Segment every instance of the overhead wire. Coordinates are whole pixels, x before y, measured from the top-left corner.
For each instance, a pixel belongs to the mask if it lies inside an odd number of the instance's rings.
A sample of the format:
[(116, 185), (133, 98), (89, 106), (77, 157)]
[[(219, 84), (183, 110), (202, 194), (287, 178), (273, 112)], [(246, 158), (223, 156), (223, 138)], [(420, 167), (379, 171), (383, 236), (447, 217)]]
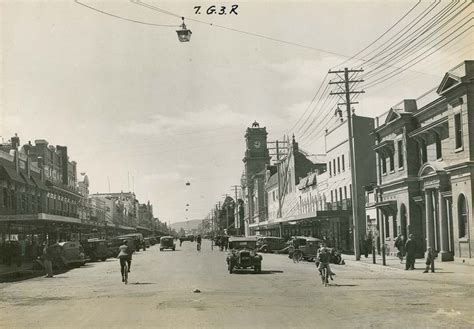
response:
[(158, 7), (139, 0), (129, 0), (135, 4), (144, 6), (152, 10), (154, 10), (163, 14), (166, 14), (186, 19), (186, 20), (222, 29), (239, 33), (256, 37), (272, 41), (295, 46), (320, 52), (333, 55), (339, 57), (347, 58), (347, 55), (331, 51), (302, 44), (290, 41), (280, 39), (268, 36), (261, 34), (229, 27), (217, 24), (199, 20), (194, 18), (188, 17), (171, 12)]
[[(362, 53), (373, 45), (387, 34), (394, 28), (404, 20), (421, 2), (421, 0), (420, 0), (412, 7), (400, 18), (388, 29), (385, 31), (383, 33), (367, 46), (352, 56), (341, 63), (337, 65), (339, 67), (351, 60), (362, 54)], [(335, 66), (331, 68), (335, 68)]]
[[(452, 49), (453, 53), (457, 55), (461, 58), (463, 58), (465, 54), (470, 54), (474, 53), (474, 48), (474, 43), (471, 43), (466, 45), (462, 45), (462, 47), (458, 49)], [(439, 65), (436, 65), (441, 63), (446, 64), (446, 58), (437, 58), (439, 59), (435, 59), (432, 61), (424, 62), (424, 67), (430, 67), (437, 66)], [(395, 79), (395, 80), (388, 84), (378, 85), (380, 86), (375, 88), (370, 90), (373, 92), (383, 87), (386, 88), (400, 82), (402, 79), (398, 78), (400, 79)], [(415, 80), (419, 78), (417, 76), (410, 79), (403, 79), (405, 84), (406, 86), (406, 82), (410, 82)], [(468, 35), (464, 35), (459, 41), (465, 38)], [(463, 49), (470, 48), (468, 47), (473, 48), (473, 49), (469, 49), (465, 50)], [(447, 58), (450, 55), (446, 55)], [(453, 65), (455, 64), (454, 62)], [(442, 77), (441, 75), (440, 78)]]
[[(373, 86), (388, 80), (389, 79), (402, 73), (408, 69), (412, 67), (426, 58), (430, 56), (437, 51), (438, 51), (449, 44), (454, 41), (459, 37), (470, 30), (474, 25), (470, 25), (467, 29), (464, 30), (453, 38), (448, 41), (433, 51), (427, 54), (423, 53), (417, 56), (405, 64), (406, 65), (421, 57), (421, 58), (410, 65), (400, 69), (386, 77), (382, 77), (373, 81), (368, 84), (363, 86), (365, 88), (369, 88)], [(470, 21), (468, 21), (456, 29), (453, 34), (459, 30)], [(444, 38), (431, 48), (439, 44), (450, 37), (448, 36)]]
[[(372, 62), (365, 67), (366, 72), (364, 76), (368, 79), (368, 75), (375, 70), (385, 65), (384, 70), (393, 68), (395, 69), (399, 68), (394, 63), (390, 61), (390, 58), (397, 57), (400, 57), (400, 50), (408, 49), (410, 52), (417, 48), (412, 47), (410, 48), (407, 47), (414, 42), (425, 33), (429, 30), (430, 27), (424, 30), (425, 26), (435, 23), (440, 22), (439, 18), (442, 18), (444, 14), (448, 13), (455, 7), (445, 7), (439, 12), (434, 16), (428, 19), (424, 24), (419, 27), (414, 31), (407, 36), (403, 37), (406, 33), (403, 34), (397, 40), (386, 48), (385, 47), (384, 53), (380, 54), (376, 62)], [(454, 2), (448, 5), (449, 6), (456, 3)], [(423, 21), (421, 20), (416, 23), (420, 23)], [(371, 69), (374, 67), (375, 65), (375, 69)], [(416, 24), (412, 26), (413, 28)], [(389, 58), (388, 60), (385, 59)]]
[[(434, 1), (431, 5), (426, 8), (399, 31), (385, 41), (380, 45), (366, 55), (367, 57), (375, 52), (377, 53), (368, 58), (369, 59), (364, 58), (364, 62), (371, 62), (394, 44), (402, 37), (407, 33), (420, 21), (420, 17), (424, 17), (430, 13), (440, 2)], [(378, 52), (379, 48), (384, 48)], [(387, 48), (385, 46), (388, 44)], [(364, 66), (367, 67), (368, 64)]]
[[(451, 20), (459, 15), (471, 5), (469, 3), (468, 5), (455, 14), (454, 16), (447, 19), (436, 29), (424, 38), (413, 44), (417, 39), (427, 32), (438, 23), (441, 23), (441, 21), (435, 22), (429, 27), (418, 35), (415, 36), (410, 40), (394, 49), (394, 50), (382, 58), (387, 60), (373, 69), (369, 70), (364, 76), (365, 79), (368, 79), (373, 76), (379, 74), (384, 71), (391, 67), (385, 66), (383, 69), (384, 64), (389, 62), (394, 63), (398, 63), (403, 59), (418, 51), (418, 46), (424, 46), (423, 44), (428, 40), (428, 44), (432, 42), (429, 39), (442, 29), (454, 21)], [(451, 29), (453, 28), (453, 26), (439, 35), (440, 38)], [(380, 70), (375, 73), (372, 73), (379, 68)], [(465, 17), (465, 18), (469, 16), (472, 12)], [(411, 44), (413, 47), (408, 48)], [(462, 21), (464, 18), (460, 20)]]
[(168, 25), (160, 24), (145, 22), (128, 18), (110, 13), (96, 8), (81, 2), (78, 0), (74, 0), (74, 2), (89, 9), (99, 13), (119, 19), (139, 24), (152, 26), (161, 27), (171, 27), (175, 28), (180, 26), (178, 25)]
[[(326, 73), (326, 74), (323, 79), (323, 80), (319, 86), (311, 101), (308, 105), (306, 109), (297, 121), (287, 132), (292, 132), (294, 128), (296, 128), (301, 120), (307, 113), (316, 98), (317, 97), (329, 74), (330, 73)], [(324, 91), (323, 92), (324, 94)]]

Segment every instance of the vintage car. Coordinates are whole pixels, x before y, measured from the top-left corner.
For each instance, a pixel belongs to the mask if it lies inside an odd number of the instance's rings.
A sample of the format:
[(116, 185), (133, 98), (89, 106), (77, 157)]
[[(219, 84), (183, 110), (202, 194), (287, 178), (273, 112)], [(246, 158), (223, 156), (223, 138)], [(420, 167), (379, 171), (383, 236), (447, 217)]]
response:
[(294, 236), (290, 241), (291, 246), (289, 250), (289, 258), (293, 258), (293, 255), (296, 251), (299, 260), (303, 259), (312, 261), (316, 258), (318, 250), (322, 241), (321, 239), (311, 237), (301, 236)]
[(151, 245), (150, 238), (148, 237), (146, 238), (144, 238), (144, 244), (146, 248), (149, 248)]
[(133, 253), (134, 252), (136, 251), (135, 241), (133, 237), (121, 236), (110, 239), (110, 240), (107, 241), (107, 245), (109, 252), (109, 257), (117, 257), (117, 256), (119, 252), (119, 248), (122, 244), (125, 239), (127, 241), (127, 245)]
[(174, 251), (176, 247), (174, 241), (174, 237), (170, 236), (164, 236), (160, 238), (160, 251), (162, 251), (165, 249), (171, 249)]
[(195, 238), (195, 236), (191, 234), (183, 236), (182, 236), (178, 239), (182, 242), (185, 241), (189, 241), (194, 242)]
[[(139, 233), (129, 233), (118, 237), (122, 238), (125, 237), (130, 237), (133, 239), (134, 243), (134, 250), (138, 252), (142, 247), (144, 251), (146, 248), (144, 241), (143, 234)], [(130, 244), (129, 247), (131, 247)]]
[(261, 269), (262, 255), (257, 254), (256, 250), (257, 246), (257, 238), (253, 237), (231, 237), (229, 240), (229, 245), (230, 251), (226, 259), (229, 273), (231, 274), (236, 269), (242, 269), (253, 268), (255, 273), (260, 273)]
[(80, 243), (75, 241), (69, 241), (65, 242), (60, 242), (59, 244), (62, 248), (61, 256), (65, 265), (68, 266), (80, 266), (85, 264), (88, 260), (85, 255), (84, 250)]
[(110, 253), (108, 249), (107, 241), (106, 240), (98, 239), (89, 239), (87, 240), (82, 242), (82, 246), (84, 250), (86, 257), (90, 258), (91, 261), (96, 261), (100, 260), (104, 261), (109, 257)]
[(257, 237), (257, 250), (265, 253), (270, 252), (283, 250), (286, 246), (286, 243), (284, 239), (279, 237), (267, 236)]

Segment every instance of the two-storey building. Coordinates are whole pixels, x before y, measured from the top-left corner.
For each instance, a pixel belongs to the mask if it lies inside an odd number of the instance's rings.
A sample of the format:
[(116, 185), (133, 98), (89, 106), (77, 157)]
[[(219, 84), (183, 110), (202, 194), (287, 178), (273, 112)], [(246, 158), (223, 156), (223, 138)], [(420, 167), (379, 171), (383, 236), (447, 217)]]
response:
[(378, 186), (376, 188), (376, 203), (379, 227), (384, 226), (383, 237), (390, 253), (396, 253), (393, 243), (397, 235), (414, 234), (417, 243), (419, 257), (430, 246), (440, 252), (441, 260), (452, 260), (454, 256), (465, 258), (472, 258), (472, 218), (474, 154), (474, 113), (472, 109), (474, 104), (474, 61), (465, 61), (446, 73), (444, 78), (438, 88), (427, 93), (418, 99), (406, 100), (390, 109), (387, 114), (379, 119), (379, 124), (373, 131), (376, 141)]

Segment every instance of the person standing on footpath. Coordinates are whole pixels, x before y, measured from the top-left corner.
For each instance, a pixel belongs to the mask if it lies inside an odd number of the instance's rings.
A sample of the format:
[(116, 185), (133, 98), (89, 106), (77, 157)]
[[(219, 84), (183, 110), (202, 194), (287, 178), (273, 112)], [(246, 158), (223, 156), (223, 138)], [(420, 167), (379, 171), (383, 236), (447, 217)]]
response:
[(52, 244), (51, 244), (47, 242), (43, 250), (44, 266), (46, 270), (46, 277), (49, 278), (53, 277), (52, 260), (53, 262), (53, 251), (51, 247)]
[(408, 239), (405, 244), (406, 259), (406, 263), (405, 270), (414, 270), (415, 261), (416, 243), (414, 239), (414, 235), (410, 234)]
[(396, 238), (394, 246), (398, 249), (397, 256), (400, 260), (400, 263), (402, 263), (405, 255), (405, 240), (403, 235), (398, 235), (397, 240)]
[(428, 273), (428, 272), (431, 267), (431, 272), (433, 273), (435, 272), (435, 268), (434, 263), (436, 256), (437, 258), (436, 252), (431, 248), (433, 247), (428, 247), (427, 251), (426, 252), (426, 267), (424, 272), (422, 273)]

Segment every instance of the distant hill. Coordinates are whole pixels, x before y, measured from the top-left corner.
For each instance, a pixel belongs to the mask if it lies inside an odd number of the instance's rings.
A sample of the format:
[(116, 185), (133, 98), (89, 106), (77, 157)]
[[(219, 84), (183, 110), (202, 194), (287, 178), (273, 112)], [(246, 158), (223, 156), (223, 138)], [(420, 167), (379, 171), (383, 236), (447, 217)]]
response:
[(198, 227), (198, 225), (202, 223), (202, 219), (198, 219), (196, 220), (191, 220), (180, 222), (172, 223), (170, 224), (172, 228), (176, 230), (178, 232), (182, 227), (185, 231), (194, 230), (192, 229), (196, 230)]

